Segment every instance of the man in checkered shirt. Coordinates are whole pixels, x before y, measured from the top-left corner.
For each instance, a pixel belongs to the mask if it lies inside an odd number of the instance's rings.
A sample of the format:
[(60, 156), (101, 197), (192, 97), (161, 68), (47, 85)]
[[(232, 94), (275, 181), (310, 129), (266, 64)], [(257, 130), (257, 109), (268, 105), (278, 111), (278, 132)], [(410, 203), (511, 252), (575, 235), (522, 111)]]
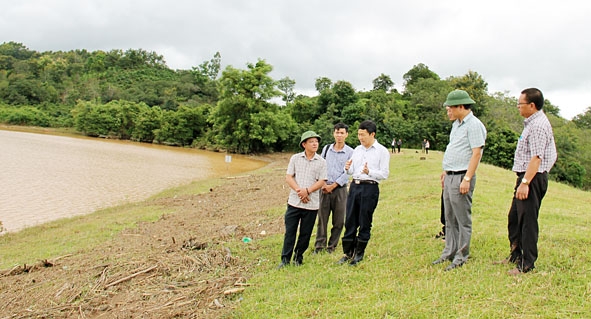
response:
[(500, 263), (506, 263), (510, 262), (516, 264), (516, 268), (509, 271), (510, 275), (517, 275), (531, 271), (538, 256), (537, 244), (539, 228), (538, 223), (538, 215), (542, 200), (546, 194), (548, 183), (548, 173), (556, 161), (557, 153), (552, 128), (548, 119), (543, 111), (544, 99), (542, 92), (536, 88), (529, 88), (522, 91), (517, 104), (521, 116), (525, 118), (523, 131), (519, 138), (515, 152), (513, 170), (517, 176), (514, 194), (508, 217), (508, 235), (510, 243), (511, 256)]

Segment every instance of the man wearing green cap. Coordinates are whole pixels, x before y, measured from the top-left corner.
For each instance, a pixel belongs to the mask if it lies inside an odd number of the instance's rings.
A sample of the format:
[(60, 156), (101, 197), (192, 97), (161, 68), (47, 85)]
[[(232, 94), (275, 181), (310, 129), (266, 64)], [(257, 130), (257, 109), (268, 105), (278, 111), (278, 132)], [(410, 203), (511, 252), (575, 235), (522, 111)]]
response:
[[(281, 255), (281, 262), (278, 268), (282, 268), (289, 264), (293, 256), (295, 265), (301, 265), (303, 262), (303, 254), (307, 250), (319, 208), (319, 190), (324, 186), (327, 179), (327, 168), (326, 161), (317, 152), (320, 140), (320, 136), (312, 131), (306, 131), (301, 135), (300, 145), (305, 151), (295, 154), (291, 157), (288, 166), (286, 176), (286, 181), (290, 188), (287, 209), (285, 215), (285, 233), (283, 247)], [(296, 242), (296, 237), (299, 225), (299, 235)]]
[(471, 108), (475, 103), (464, 90), (456, 90), (449, 93), (444, 104), (451, 116), (455, 118), (450, 135), (448, 144), (443, 158), (441, 180), (443, 187), (443, 194), (446, 236), (445, 247), (439, 259), (435, 260), (432, 264), (438, 264), (448, 261), (453, 262), (444, 269), (448, 271), (460, 267), (467, 261), (469, 254), (472, 226), (471, 213), (472, 197), (476, 181), (476, 170), (481, 159), (487, 133), (486, 129), (480, 120), (473, 115)]

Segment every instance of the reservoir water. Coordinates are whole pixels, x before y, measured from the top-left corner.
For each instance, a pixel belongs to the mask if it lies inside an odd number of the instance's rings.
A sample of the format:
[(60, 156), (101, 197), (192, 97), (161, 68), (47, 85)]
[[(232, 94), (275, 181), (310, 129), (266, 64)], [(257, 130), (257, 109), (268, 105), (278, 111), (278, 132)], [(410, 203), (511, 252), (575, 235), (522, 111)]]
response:
[(0, 130), (0, 220), (5, 230), (11, 232), (57, 219), (90, 213), (100, 209), (145, 199), (163, 190), (189, 183), (196, 180), (233, 175), (263, 167), (266, 163), (243, 156), (233, 155), (229, 158), (226, 154), (197, 150), (121, 141), (61, 136), (4, 130)]

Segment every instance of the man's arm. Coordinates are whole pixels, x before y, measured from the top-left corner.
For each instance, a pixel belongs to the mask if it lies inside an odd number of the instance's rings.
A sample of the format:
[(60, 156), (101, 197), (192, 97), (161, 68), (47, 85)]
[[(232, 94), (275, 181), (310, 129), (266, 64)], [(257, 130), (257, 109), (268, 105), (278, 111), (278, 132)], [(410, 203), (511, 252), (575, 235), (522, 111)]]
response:
[(526, 171), (523, 178), (525, 178), (528, 182), (528, 184), (521, 183), (518, 187), (515, 195), (517, 199), (521, 200), (525, 200), (528, 198), (529, 190), (529, 184), (538, 172), (539, 167), (541, 163), (541, 158), (538, 156), (533, 156), (528, 164)]
[(469, 192), (470, 186), (470, 181), (475, 174), (483, 153), (483, 146), (472, 149), (472, 155), (470, 159), (467, 171), (460, 185), (460, 193), (465, 194)]

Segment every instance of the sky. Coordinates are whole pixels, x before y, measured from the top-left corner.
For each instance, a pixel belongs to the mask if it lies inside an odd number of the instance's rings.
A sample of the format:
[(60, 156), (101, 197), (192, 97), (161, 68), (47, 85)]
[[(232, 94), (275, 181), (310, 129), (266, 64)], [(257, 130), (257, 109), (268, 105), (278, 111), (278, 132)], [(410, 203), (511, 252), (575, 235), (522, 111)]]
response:
[(299, 93), (311, 96), (316, 94), (314, 85), (317, 78), (326, 77), (335, 82), (341, 80), (350, 82), (358, 92), (372, 90), (372, 80), (383, 74), (390, 76), (398, 90), (404, 90), (403, 75), (420, 62), (443, 78), (466, 75), (470, 70), (479, 73), (488, 84), (488, 93), (501, 92), (517, 98), (522, 89), (532, 87), (541, 89), (546, 99), (561, 110), (561, 116), (568, 119), (585, 112), (591, 105), (591, 2), (576, 0), (550, 1), (499, 0), (495, 1), (439, 0), (367, 0), (363, 1), (343, 0), (166, 0), (0, 0), (0, 43), (14, 41), (38, 52), (83, 49), (94, 51), (141, 49), (162, 55), (171, 69), (189, 69), (213, 58), (216, 52), (221, 53), (222, 69), (228, 66), (243, 69), (261, 59), (273, 66), (272, 77), (276, 80), (287, 77), (296, 81), (295, 89)]

